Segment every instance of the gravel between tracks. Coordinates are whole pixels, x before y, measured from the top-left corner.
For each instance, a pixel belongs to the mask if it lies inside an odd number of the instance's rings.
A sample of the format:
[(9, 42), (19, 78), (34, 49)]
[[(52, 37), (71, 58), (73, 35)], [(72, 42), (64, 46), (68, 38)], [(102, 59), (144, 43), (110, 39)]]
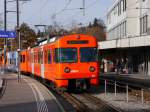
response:
[(142, 104), (140, 100), (133, 96), (129, 96), (129, 100), (127, 104), (126, 99), (126, 94), (122, 93), (117, 93), (117, 94), (116, 98), (114, 93), (110, 93), (104, 94), (106, 93), (102, 93), (100, 94), (94, 94), (94, 96), (99, 98), (109, 103), (110, 104), (111, 104), (116, 107), (122, 109), (120, 110), (124, 110), (124, 112), (150, 112), (150, 105), (146, 104), (147, 103)]

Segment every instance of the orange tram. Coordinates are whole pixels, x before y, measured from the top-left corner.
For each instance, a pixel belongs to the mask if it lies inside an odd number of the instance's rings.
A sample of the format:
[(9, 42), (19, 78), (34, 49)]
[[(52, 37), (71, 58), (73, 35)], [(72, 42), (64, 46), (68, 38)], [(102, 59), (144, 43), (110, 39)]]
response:
[(50, 42), (45, 43), (47, 44), (42, 44), (38, 46), (31, 48), (29, 48), (20, 52), (20, 68), (21, 72), (30, 73), (47, 81), (48, 81), (54, 86), (58, 88), (68, 88), (66, 89), (79, 88), (77, 87), (88, 89), (93, 85), (95, 86), (98, 85), (99, 78), (98, 77), (99, 70), (98, 63), (98, 57), (97, 42), (95, 37), (87, 35), (75, 34), (74, 35), (70, 35), (64, 36), (57, 38), (53, 38), (49, 40)]

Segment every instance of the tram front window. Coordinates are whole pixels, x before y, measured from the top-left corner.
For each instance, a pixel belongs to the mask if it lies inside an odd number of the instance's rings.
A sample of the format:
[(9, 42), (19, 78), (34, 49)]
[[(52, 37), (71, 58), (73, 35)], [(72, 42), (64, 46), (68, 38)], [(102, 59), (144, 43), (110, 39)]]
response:
[(86, 48), (80, 48), (80, 61), (83, 62), (97, 62), (98, 58), (98, 55), (97, 48), (90, 48), (86, 47), (88, 48), (84, 47)]
[(55, 61), (59, 63), (73, 63), (77, 62), (77, 48), (56, 48), (55, 51)]

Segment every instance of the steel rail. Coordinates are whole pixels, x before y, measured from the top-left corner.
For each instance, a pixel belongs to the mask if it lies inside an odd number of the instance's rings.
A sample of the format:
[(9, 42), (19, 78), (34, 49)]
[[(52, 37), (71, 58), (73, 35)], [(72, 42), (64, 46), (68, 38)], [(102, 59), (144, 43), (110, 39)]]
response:
[(123, 112), (123, 110), (119, 109), (112, 105), (107, 103), (107, 102), (104, 101), (89, 94), (85, 93), (82, 95), (82, 96), (93, 104), (97, 106), (98, 108), (97, 112), (98, 110), (99, 112), (99, 110), (103, 112), (107, 112), (105, 111), (110, 112)]

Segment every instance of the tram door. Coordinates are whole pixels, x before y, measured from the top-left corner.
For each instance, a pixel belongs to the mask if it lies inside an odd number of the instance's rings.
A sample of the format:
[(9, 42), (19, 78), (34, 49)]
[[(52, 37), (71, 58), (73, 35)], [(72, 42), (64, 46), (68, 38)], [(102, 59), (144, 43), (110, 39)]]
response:
[(34, 74), (34, 52), (32, 48), (31, 53), (31, 59), (32, 57), (31, 62), (32, 74)]
[(44, 57), (43, 46), (41, 49), (41, 77), (44, 78)]

